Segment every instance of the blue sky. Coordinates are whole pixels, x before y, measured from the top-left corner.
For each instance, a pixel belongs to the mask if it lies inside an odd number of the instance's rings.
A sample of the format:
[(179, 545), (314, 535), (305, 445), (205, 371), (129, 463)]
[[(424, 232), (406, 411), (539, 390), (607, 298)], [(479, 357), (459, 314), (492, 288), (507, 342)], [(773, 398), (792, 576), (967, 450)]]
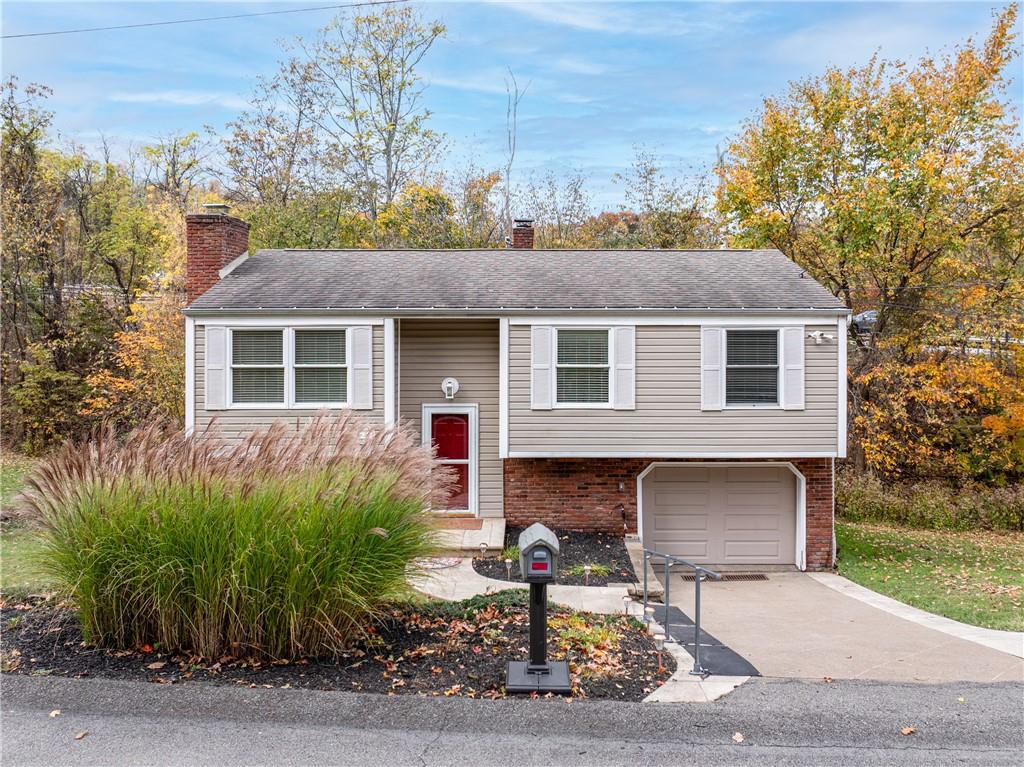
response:
[[(765, 96), (783, 92), (788, 81), (821, 72), (828, 64), (845, 65), (866, 61), (877, 49), (886, 57), (914, 58), (947, 47), (970, 35), (984, 36), (999, 3), (818, 3), (420, 2), (417, 7), (448, 26), (447, 38), (437, 43), (422, 67), (435, 128), (449, 134), (454, 165), (469, 161), (497, 168), (504, 143), (504, 73), (510, 67), (529, 89), (521, 105), (519, 173), (578, 170), (591, 177), (597, 205), (614, 205), (620, 195), (610, 178), (628, 167), (635, 145), (644, 145), (683, 171), (705, 168)], [(222, 126), (241, 109), (257, 75), (273, 73), (283, 39), (313, 33), (331, 17), (330, 10), (230, 21), (3, 41), (2, 72), (51, 86), (57, 127), (65, 137), (93, 147), (103, 135), (116, 145), (145, 142), (160, 134)], [(3, 1), (3, 34), (120, 24), (329, 4), (332, 0), (296, 0), (292, 3), (208, 2), (55, 3)], [(1014, 101), (1022, 103), (1020, 79), (1014, 86)]]

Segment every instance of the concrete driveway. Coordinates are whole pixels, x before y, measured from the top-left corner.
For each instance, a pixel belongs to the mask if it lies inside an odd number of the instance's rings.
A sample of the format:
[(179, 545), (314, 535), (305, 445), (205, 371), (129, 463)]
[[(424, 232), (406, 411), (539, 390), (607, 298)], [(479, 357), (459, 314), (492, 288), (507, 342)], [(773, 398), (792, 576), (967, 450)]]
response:
[[(757, 582), (706, 582), (702, 584), (702, 628), (722, 643), (747, 659), (766, 677), (860, 679), (907, 682), (1001, 681), (1018, 682), (1024, 679), (1024, 659), (911, 622), (821, 584), (804, 573), (768, 573), (769, 580)], [(670, 602), (692, 618), (694, 584), (683, 581), (681, 575), (673, 575)]]

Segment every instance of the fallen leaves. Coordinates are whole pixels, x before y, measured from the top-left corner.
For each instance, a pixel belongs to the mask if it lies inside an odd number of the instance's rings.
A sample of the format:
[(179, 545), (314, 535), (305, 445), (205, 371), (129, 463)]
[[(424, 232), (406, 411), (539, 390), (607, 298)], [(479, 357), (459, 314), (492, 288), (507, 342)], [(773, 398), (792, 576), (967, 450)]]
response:
[[(215, 679), (251, 687), (317, 687), (419, 695), (489, 699), (507, 697), (503, 685), (506, 660), (527, 657), (528, 615), (524, 605), (506, 604), (500, 600), (461, 611), (423, 609), (406, 611), (397, 607), (357, 645), (345, 648), (333, 662), (326, 658), (254, 659), (234, 650), (213, 659), (171, 649), (158, 642), (133, 644), (130, 649), (99, 650), (85, 644), (76, 630), (54, 643), (47, 638), (47, 658), (27, 645), (6, 654), (4, 660), (19, 660), (34, 673), (112, 676), (163, 685), (194, 684), (200, 680)], [(667, 675), (655, 673), (654, 648), (639, 622), (620, 616), (609, 617), (571, 613), (558, 607), (551, 612), (550, 658), (569, 661), (574, 696), (638, 700), (662, 684)], [(29, 634), (22, 625), (19, 630), (29, 642), (42, 632), (42, 627)], [(47, 619), (46, 626), (67, 624)], [(45, 661), (52, 669), (39, 668)]]
[(900, 729), (900, 734), (903, 736), (908, 736), (912, 735), (916, 733), (916, 728), (910, 726), (906, 726)]
[(86, 737), (89, 733), (89, 732), (84, 730), (75, 734), (74, 737), (75, 740), (81, 740)]
[(733, 741), (738, 744), (743, 743), (745, 739), (743, 734), (737, 731), (732, 737)]
[(51, 718), (55, 718), (61, 715), (61, 713), (62, 713), (60, 709), (54, 709), (49, 713), (49, 717)]
[(8, 653), (0, 654), (0, 671), (5, 672), (12, 672), (18, 670), (21, 666), (21, 652), (17, 649), (13, 649)]

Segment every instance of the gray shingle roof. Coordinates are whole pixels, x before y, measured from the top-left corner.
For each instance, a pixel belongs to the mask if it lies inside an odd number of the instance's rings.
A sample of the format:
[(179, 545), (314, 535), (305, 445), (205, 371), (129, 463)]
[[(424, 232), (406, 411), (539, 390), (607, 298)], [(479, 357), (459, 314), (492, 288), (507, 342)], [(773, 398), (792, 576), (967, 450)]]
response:
[(412, 251), (360, 250), (261, 250), (236, 268), (191, 305), (194, 310), (233, 309), (434, 310), (676, 309), (807, 308), (842, 309), (842, 305), (833, 295), (777, 250), (719, 250), (697, 251), (642, 250), (493, 250), (416, 250)]

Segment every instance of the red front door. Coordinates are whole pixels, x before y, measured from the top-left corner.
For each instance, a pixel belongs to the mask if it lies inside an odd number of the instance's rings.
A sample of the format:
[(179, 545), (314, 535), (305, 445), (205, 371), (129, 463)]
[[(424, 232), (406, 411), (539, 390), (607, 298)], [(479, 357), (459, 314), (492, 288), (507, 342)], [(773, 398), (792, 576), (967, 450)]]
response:
[(470, 417), (468, 413), (431, 413), (431, 433), (439, 461), (454, 470), (457, 478), (446, 505), (446, 510), (465, 511), (470, 510)]

